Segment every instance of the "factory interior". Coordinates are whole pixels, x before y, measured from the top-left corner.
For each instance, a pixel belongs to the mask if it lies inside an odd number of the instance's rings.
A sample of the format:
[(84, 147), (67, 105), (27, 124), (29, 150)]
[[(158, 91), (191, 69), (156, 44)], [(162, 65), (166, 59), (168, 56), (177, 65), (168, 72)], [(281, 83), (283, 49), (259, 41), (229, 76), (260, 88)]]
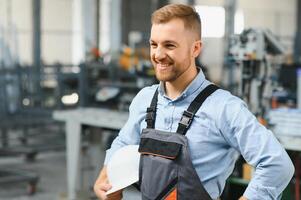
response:
[[(134, 97), (142, 88), (158, 83), (150, 57), (150, 46), (151, 14), (160, 7), (173, 3), (191, 5), (198, 13), (202, 22), (202, 50), (196, 62), (204, 73), (207, 79), (245, 101), (249, 109), (257, 118), (260, 123), (270, 129), (291, 158), (295, 168), (294, 176), (282, 193), (282, 200), (300, 200), (301, 105), (301, 0), (102, 0), (0, 0), (0, 200), (97, 200), (92, 187), (103, 165), (106, 151), (128, 118), (129, 107)], [(221, 199), (226, 200), (239, 199), (251, 180), (254, 169), (239, 156), (233, 172), (227, 180)], [(125, 189), (123, 200), (137, 200), (142, 199), (136, 187), (130, 186)]]

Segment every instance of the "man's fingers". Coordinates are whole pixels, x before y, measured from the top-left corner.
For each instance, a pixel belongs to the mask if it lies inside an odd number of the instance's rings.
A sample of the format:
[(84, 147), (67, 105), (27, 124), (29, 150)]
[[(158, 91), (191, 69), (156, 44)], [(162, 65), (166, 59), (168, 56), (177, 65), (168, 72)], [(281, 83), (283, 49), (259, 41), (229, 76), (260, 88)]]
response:
[(106, 192), (112, 188), (111, 184), (107, 183), (104, 183), (100, 185), (100, 189)]
[(111, 184), (110, 186), (107, 176), (106, 167), (105, 165), (100, 172), (100, 173), (96, 181), (95, 182), (94, 187), (94, 191), (96, 195), (99, 199), (103, 200), (107, 199), (107, 197), (106, 192), (112, 188)]
[(106, 192), (112, 188), (112, 186), (110, 184), (106, 183), (102, 183), (100, 184), (96, 184), (94, 188), (94, 193), (95, 191), (96, 196), (102, 200), (108, 199), (107, 198)]

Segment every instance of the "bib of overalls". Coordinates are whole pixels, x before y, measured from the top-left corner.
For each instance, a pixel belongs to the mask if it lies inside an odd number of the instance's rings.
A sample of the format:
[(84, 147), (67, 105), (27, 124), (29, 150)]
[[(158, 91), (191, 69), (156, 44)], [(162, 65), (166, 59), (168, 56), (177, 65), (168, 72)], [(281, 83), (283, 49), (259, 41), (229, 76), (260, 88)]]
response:
[(139, 174), (139, 179), (140, 189), (142, 196), (142, 200), (212, 200), (210, 196), (203, 186), (195, 169), (193, 166), (190, 156), (188, 140), (185, 135), (193, 120), (195, 114), (209, 95), (210, 95), (219, 88), (214, 85), (209, 85), (195, 98), (188, 108), (183, 114), (178, 127), (177, 132), (171, 132), (156, 130), (154, 126), (155, 125), (156, 111), (158, 95), (158, 91), (157, 89), (154, 95), (150, 107), (147, 108), (146, 123), (147, 121), (147, 128), (143, 129), (141, 135), (141, 139), (139, 147), (139, 151), (141, 155), (140, 159)]

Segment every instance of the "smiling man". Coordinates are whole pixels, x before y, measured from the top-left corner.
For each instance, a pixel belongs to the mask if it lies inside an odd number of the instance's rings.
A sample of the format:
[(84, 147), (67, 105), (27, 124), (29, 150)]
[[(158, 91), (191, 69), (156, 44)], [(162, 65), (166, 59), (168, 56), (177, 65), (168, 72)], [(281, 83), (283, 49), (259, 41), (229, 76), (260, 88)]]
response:
[[(178, 18), (172, 19), (167, 23), (164, 23), (164, 18), (157, 18), (153, 17), (153, 25), (151, 30), (150, 47), (151, 58), (156, 74), (156, 78), (164, 83), (166, 87), (171, 89), (166, 89), (166, 94), (172, 99), (180, 95), (180, 94), (195, 77), (198, 72), (194, 60), (200, 53), (201, 49), (200, 30), (200, 25), (195, 24), (196, 28), (191, 26), (195, 31), (185, 28), (185, 24), (183, 20)], [(187, 24), (189, 24), (189, 19), (187, 19)]]
[(201, 69), (196, 66), (195, 59), (200, 53), (202, 48), (201, 35), (201, 22), (199, 16), (192, 7), (179, 4), (171, 4), (161, 8), (153, 13), (150, 43), (151, 58), (159, 84), (142, 89), (133, 100), (129, 110), (129, 118), (110, 148), (107, 152), (104, 166), (94, 185), (94, 190), (99, 199), (121, 199), (121, 191), (115, 193), (107, 198), (106, 193), (111, 187), (106, 175), (106, 165), (114, 152), (125, 145), (139, 144), (139, 152), (141, 152), (139, 182), (143, 200), (158, 199), (175, 199), (204, 200), (219, 199), (223, 191), (226, 180), (232, 172), (238, 155), (241, 154), (248, 163), (256, 168), (252, 179), (240, 200), (267, 200), (280, 199), (281, 193), (289, 182), (294, 172), (294, 168), (289, 157), (272, 133), (259, 123), (242, 100), (219, 88), (206, 79)]

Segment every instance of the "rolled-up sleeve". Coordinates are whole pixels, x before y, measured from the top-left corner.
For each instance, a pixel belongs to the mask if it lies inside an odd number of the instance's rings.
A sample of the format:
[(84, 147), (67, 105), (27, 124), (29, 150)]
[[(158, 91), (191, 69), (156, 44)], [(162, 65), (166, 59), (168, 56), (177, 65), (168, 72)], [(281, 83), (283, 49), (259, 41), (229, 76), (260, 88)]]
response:
[(250, 200), (271, 200), (280, 199), (282, 192), (288, 184), (292, 177), (294, 172), (294, 167), (290, 158), (282, 146), (275, 137), (273, 133), (258, 122), (256, 118), (247, 108), (244, 102), (238, 98), (232, 97), (226, 104), (222, 116), (224, 121), (222, 131), (232, 147), (238, 150), (247, 162), (255, 168), (252, 179), (244, 193), (244, 196)]

